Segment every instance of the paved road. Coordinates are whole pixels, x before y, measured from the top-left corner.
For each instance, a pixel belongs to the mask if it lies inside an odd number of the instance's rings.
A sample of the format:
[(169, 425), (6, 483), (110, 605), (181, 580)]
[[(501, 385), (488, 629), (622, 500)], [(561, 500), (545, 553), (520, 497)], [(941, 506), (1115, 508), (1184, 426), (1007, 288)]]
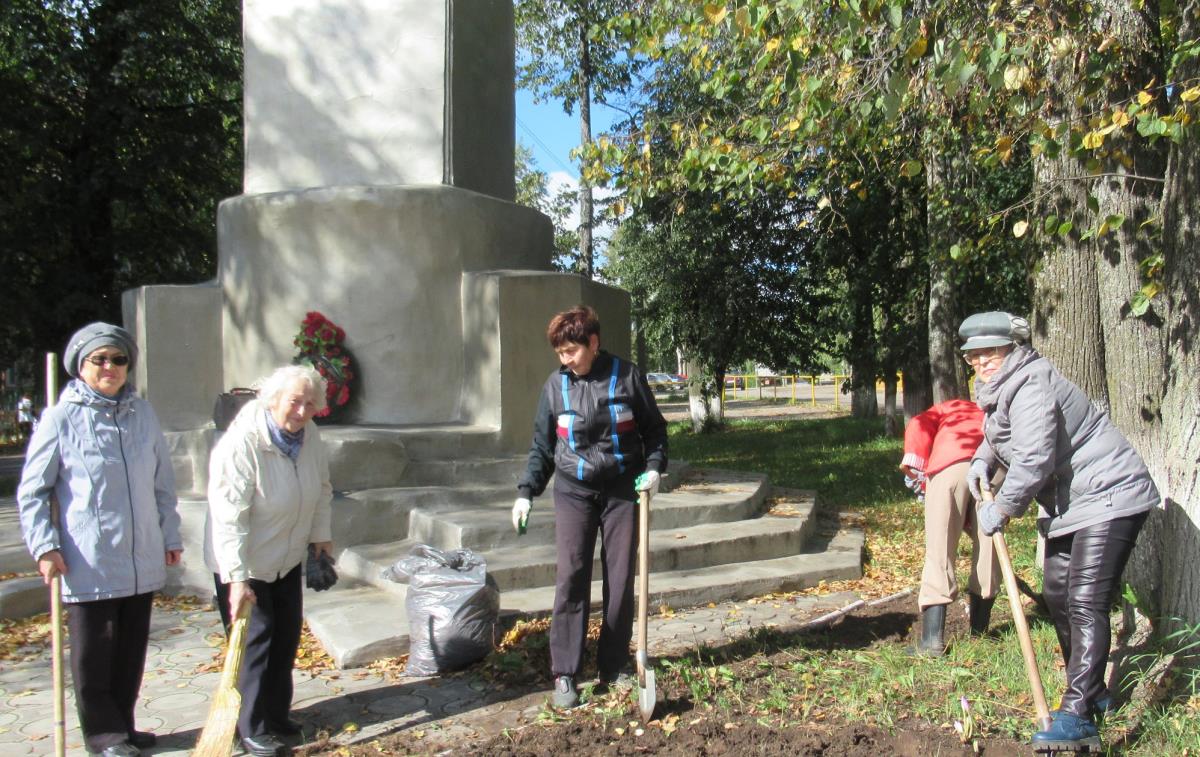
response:
[(0, 458), (0, 476), (11, 475), (19, 475), (23, 465), (23, 455), (2, 455)]

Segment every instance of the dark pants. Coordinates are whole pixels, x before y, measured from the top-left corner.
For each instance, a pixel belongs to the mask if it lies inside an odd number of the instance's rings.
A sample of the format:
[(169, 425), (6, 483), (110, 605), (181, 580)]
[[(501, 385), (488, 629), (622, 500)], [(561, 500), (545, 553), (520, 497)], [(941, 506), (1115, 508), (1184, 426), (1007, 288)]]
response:
[(628, 663), (634, 611), (634, 583), (637, 530), (637, 504), (632, 475), (625, 475), (599, 490), (589, 490), (557, 477), (554, 491), (557, 558), (556, 588), (550, 633), (552, 675), (578, 676), (581, 670), (589, 616), (593, 561), (597, 532), (601, 537), (601, 560), (603, 572), (603, 597), (602, 624), (598, 643), (597, 666), (602, 673), (615, 673)]
[(1066, 687), (1061, 703), (1062, 710), (1084, 718), (1091, 718), (1094, 703), (1105, 691), (1104, 675), (1110, 649), (1110, 611), (1120, 589), (1120, 578), (1147, 515), (1143, 513), (1094, 525), (1064, 536), (1046, 540), (1043, 589), (1066, 665)]
[(143, 676), (152, 607), (152, 592), (128, 597), (66, 604), (70, 646), (70, 663), (77, 710), (87, 749), (91, 752), (101, 752), (106, 748), (127, 741), (134, 728), (134, 710)]
[[(247, 642), (238, 684), (242, 702), (238, 720), (238, 732), (243, 737), (252, 737), (275, 731), (287, 721), (293, 697), (293, 669), (300, 638), (302, 618), (301, 566), (299, 565), (275, 581), (249, 580), (256, 599), (247, 628)], [(228, 585), (221, 583), (219, 576), (215, 576), (217, 600), (222, 620), (228, 633), (230, 626)]]

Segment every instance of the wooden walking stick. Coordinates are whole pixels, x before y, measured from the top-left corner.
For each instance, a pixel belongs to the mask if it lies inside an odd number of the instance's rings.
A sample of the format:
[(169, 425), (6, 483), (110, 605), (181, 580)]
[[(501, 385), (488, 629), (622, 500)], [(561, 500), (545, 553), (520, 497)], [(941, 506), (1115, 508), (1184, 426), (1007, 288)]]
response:
[[(1005, 538), (1000, 530), (992, 535), (993, 543), (999, 559), (1012, 614), (1019, 640), (1036, 712), (1035, 722), (1041, 731), (1048, 730), (1051, 724), (1051, 720), (1028, 626), (1020, 598), (1020, 592)], [(983, 502), (992, 502), (993, 495), (990, 489), (981, 488)]]
[[(53, 718), (56, 757), (65, 757), (66, 749), (65, 722), (65, 704), (63, 652), (62, 597), (61, 576), (56, 574), (50, 581), (50, 598), (52, 650)], [(45, 366), (46, 406), (51, 407), (57, 402), (57, 354), (47, 352)], [(50, 505), (50, 514), (52, 526), (56, 531), (60, 528), (59, 504), (56, 497), (51, 492)]]

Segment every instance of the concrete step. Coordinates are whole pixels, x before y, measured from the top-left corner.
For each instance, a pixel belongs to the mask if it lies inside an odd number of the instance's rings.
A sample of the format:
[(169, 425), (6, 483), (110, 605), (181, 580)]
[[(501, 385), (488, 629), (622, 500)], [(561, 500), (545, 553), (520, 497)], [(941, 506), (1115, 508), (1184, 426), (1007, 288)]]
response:
[[(791, 512), (785, 516), (767, 515), (743, 520), (714, 522), (680, 528), (660, 525), (655, 522), (656, 511), (652, 510), (650, 546), (652, 572), (692, 569), (738, 563), (748, 555), (763, 559), (794, 555), (801, 552), (815, 522), (811, 516), (815, 503), (810, 498), (791, 504)], [(556, 569), (556, 549), (552, 538), (480, 550), (487, 562), (489, 573), (503, 591), (554, 585)], [(339, 564), (346, 574), (387, 591), (391, 583), (380, 576), (384, 569), (408, 553), (414, 545), (429, 542), (416, 536), (404, 540), (374, 545), (359, 545), (346, 549), (339, 558)], [(592, 575), (601, 575), (599, 551), (597, 547)], [(703, 505), (692, 505), (691, 510), (703, 510)], [(545, 527), (552, 533), (553, 521)]]
[[(700, 568), (652, 572), (650, 578), (650, 604), (656, 610), (661, 606), (682, 607), (810, 588), (824, 581), (847, 580), (862, 576), (863, 531), (855, 527), (845, 527), (814, 541), (817, 550), (789, 556)], [(311, 630), (341, 668), (360, 667), (380, 658), (399, 655), (408, 652), (409, 627), (405, 605), (407, 585), (372, 586), (350, 579), (343, 579), (332, 591), (305, 594), (305, 616)], [(554, 592), (553, 585), (519, 590), (501, 590), (501, 615), (545, 616), (551, 612)], [(594, 581), (591, 592), (593, 612), (602, 606), (601, 581)], [(346, 570), (348, 561), (346, 555), (339, 559), (339, 568)]]
[[(414, 426), (321, 426), (321, 434), (329, 451), (331, 479), (335, 490), (348, 491), (395, 486), (404, 484), (407, 470), (416, 461), (440, 462), (458, 459), (495, 457), (500, 454), (500, 435), (497, 427), (460, 424), (433, 424)], [(207, 488), (209, 453), (221, 434), (210, 428), (166, 433), (177, 480), (177, 489), (183, 493), (202, 496)], [(418, 477), (429, 475), (418, 471)]]
[[(554, 543), (553, 505), (549, 496), (537, 498), (526, 535), (518, 536), (511, 526), (512, 490), (504, 487), (439, 487), (411, 488), (387, 489), (388, 495), (408, 509), (408, 531), (394, 539), (405, 538), (443, 549), (469, 548), (480, 551), (509, 547), (522, 549)], [(672, 491), (660, 494), (654, 499), (652, 510), (652, 529), (677, 529), (712, 523), (732, 523), (760, 515), (768, 485), (763, 475), (694, 470)], [(340, 544), (357, 544), (386, 541), (380, 536), (376, 538), (339, 539)]]

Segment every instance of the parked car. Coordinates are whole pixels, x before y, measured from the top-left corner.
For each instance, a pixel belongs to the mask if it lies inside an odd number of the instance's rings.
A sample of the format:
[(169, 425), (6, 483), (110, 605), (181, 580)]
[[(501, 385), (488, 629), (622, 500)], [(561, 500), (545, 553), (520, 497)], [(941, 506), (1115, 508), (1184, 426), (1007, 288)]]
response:
[(680, 374), (668, 374), (676, 389), (680, 391), (685, 391), (687, 387), (687, 381), (686, 377)]
[(724, 384), (726, 389), (745, 389), (745, 377), (741, 375), (736, 375), (726, 374)]
[(653, 392), (671, 392), (677, 390), (680, 384), (673, 379), (670, 374), (655, 372), (646, 374), (647, 382)]

